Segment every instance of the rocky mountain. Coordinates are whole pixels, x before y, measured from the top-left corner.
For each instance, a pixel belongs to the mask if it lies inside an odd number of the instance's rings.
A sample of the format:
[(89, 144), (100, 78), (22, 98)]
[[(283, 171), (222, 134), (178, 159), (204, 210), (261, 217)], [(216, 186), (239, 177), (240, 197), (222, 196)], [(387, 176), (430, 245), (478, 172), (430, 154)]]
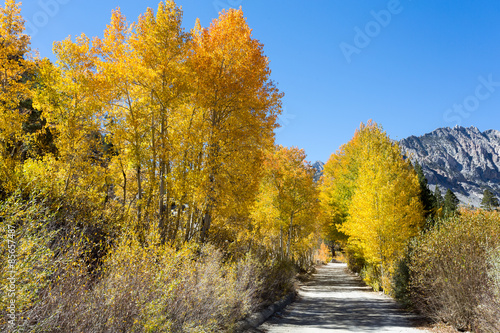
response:
[(400, 141), (400, 145), (403, 151), (413, 162), (418, 161), (421, 165), (432, 190), (439, 185), (444, 196), (446, 189), (451, 189), (464, 205), (480, 206), (484, 189), (490, 189), (496, 196), (500, 198), (500, 131), (494, 130), (489, 130), (482, 132), (475, 127), (466, 128), (457, 126), (453, 128), (440, 128), (422, 136), (411, 136)]
[(324, 167), (324, 163), (320, 161), (316, 161), (316, 162), (312, 164), (312, 167), (317, 170), (316, 171), (314, 177), (314, 181), (317, 182), (320, 178), (323, 173)]

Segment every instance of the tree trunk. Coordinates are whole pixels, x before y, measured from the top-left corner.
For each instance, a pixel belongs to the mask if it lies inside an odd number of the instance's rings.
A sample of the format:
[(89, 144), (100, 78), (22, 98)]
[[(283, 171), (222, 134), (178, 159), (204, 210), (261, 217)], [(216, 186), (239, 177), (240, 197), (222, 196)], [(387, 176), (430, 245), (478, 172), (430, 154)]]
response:
[(281, 224), (280, 228), (280, 232), (279, 249), (279, 255), (280, 259), (282, 259), (284, 258), (283, 247), (283, 227)]
[(188, 242), (191, 238), (191, 232), (193, 225), (193, 219), (196, 214), (195, 215), (194, 202), (190, 208), (190, 212), (189, 217), (186, 222), (186, 226), (184, 238), (184, 242)]
[(292, 212), (290, 219), (290, 222), (288, 235), (287, 246), (287, 257), (290, 258), (291, 252), (291, 244), (292, 234), (293, 222), (293, 218), (294, 216)]
[[(171, 210), (169, 193), (165, 179), (170, 170), (168, 162), (166, 153), (167, 149), (166, 134), (166, 129), (164, 112), (162, 112), (160, 127), (161, 148), (160, 157), (160, 177), (159, 200), (159, 206), (158, 210), (159, 216), (159, 222), (158, 226), (160, 234), (160, 239), (162, 246), (166, 242), (169, 231), (167, 230), (169, 226), (169, 219)], [(165, 194), (167, 195), (166, 204), (165, 203), (164, 198)]]
[(165, 244), (166, 236), (165, 213), (165, 205), (164, 201), (165, 187), (164, 175), (165, 171), (165, 164), (162, 158), (160, 161), (160, 176), (159, 174), (160, 180), (159, 193), (158, 208), (158, 212), (159, 218), (158, 227), (160, 234), (160, 238), (161, 244)]
[(125, 208), (126, 203), (127, 187), (127, 179), (126, 174), (124, 170), (122, 170), (123, 178), (123, 199), (122, 206), (124, 210)]
[(177, 208), (177, 212), (176, 221), (172, 234), (170, 239), (173, 245), (175, 242), (177, 235), (178, 230), (180, 225), (180, 221), (181, 209), (182, 205), (179, 203)]
[(142, 194), (141, 171), (141, 167), (140, 165), (136, 167), (137, 181), (138, 193), (137, 212), (137, 219), (139, 223), (141, 220), (141, 214)]
[(211, 218), (210, 207), (208, 207), (202, 220), (202, 226), (201, 230), (200, 239), (201, 243), (203, 243), (207, 240), (211, 223)]

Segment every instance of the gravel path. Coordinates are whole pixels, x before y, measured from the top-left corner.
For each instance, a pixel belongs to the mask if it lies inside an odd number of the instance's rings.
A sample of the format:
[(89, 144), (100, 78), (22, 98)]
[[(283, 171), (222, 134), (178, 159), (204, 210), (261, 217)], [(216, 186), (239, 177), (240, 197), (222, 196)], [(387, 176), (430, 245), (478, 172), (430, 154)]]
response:
[(421, 333), (425, 331), (412, 328), (412, 315), (401, 310), (394, 300), (378, 292), (374, 292), (362, 282), (360, 278), (354, 275), (347, 270), (346, 264), (338, 263), (331, 263), (319, 268), (311, 281), (302, 286), (299, 291), (298, 300), (286, 308), (284, 313), (275, 315), (269, 321), (258, 327), (254, 332), (278, 333), (314, 333), (341, 332), (417, 332)]

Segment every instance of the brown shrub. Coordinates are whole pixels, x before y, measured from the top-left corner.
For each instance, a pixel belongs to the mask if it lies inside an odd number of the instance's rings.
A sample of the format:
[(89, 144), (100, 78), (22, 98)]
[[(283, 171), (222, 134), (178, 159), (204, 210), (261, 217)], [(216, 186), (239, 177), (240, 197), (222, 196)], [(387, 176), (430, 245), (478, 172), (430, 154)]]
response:
[(485, 297), (491, 288), (489, 256), (490, 251), (500, 244), (500, 215), (495, 212), (473, 211), (462, 211), (461, 215), (442, 221), (434, 228), (422, 236), (413, 246), (413, 252), (409, 263), (410, 273), (410, 295), (413, 305), (420, 311), (432, 318), (446, 323), (450, 323), (459, 329), (477, 329), (480, 325), (479, 319), (483, 314), (485, 306), (484, 302), (490, 302)]
[(151, 237), (148, 245), (144, 245), (131, 235), (122, 240), (107, 256), (99, 273), (91, 276), (76, 250), (70, 257), (70, 251), (64, 265), (60, 265), (51, 284), (40, 292), (38, 300), (26, 311), (20, 332), (170, 332), (230, 332), (235, 323), (267, 300), (279, 298), (292, 286), (293, 266), (287, 263), (276, 261), (264, 261), (249, 254), (236, 261), (231, 261), (224, 257), (223, 252), (211, 245), (187, 244), (180, 249), (157, 245), (157, 239)]
[(476, 309), (476, 316), (478, 323), (478, 327), (481, 332), (500, 332), (500, 247), (495, 250), (491, 251), (488, 259), (490, 284)]

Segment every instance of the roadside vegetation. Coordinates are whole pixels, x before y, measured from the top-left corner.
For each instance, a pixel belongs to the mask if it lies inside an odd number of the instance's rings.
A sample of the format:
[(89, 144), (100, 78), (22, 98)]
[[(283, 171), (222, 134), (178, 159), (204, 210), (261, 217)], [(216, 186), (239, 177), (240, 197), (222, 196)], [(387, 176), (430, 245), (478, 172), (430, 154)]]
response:
[(485, 190), (481, 209), (459, 207), (459, 201), (449, 188), (443, 196), (438, 186), (431, 192), (420, 165), (412, 166), (407, 158), (402, 156), (397, 143), (390, 140), (378, 124), (370, 122), (358, 129), (351, 141), (340, 148), (326, 164), (320, 186), (320, 200), (328, 221), (325, 232), (328, 236), (330, 246), (343, 248), (346, 262), (351, 270), (358, 272), (369, 285), (394, 297), (407, 306), (435, 321), (453, 325), (456, 329), (483, 332), (498, 332), (500, 328), (499, 258), (500, 254), (500, 215), (498, 201), (491, 192)]
[(398, 296), (409, 301), (414, 308), (433, 319), (453, 325), (456, 329), (480, 332), (498, 332), (500, 328), (500, 300), (499, 277), (500, 233), (500, 213), (495, 211), (473, 210), (462, 209), (455, 215), (446, 219), (438, 220), (434, 226), (411, 243), (407, 261), (403, 266), (408, 270), (408, 280), (397, 281), (406, 286)]
[(296, 274), (310, 269), (321, 243), (321, 221), (313, 170), (302, 150), (274, 145), (274, 135), (283, 95), (270, 78), (269, 61), (260, 42), (253, 37), (241, 10), (225, 10), (206, 28), (196, 22), (190, 32), (182, 29), (182, 10), (172, 1), (161, 1), (156, 9), (149, 9), (132, 25), (117, 8), (101, 38), (83, 35), (54, 43), (55, 62), (33, 56), (18, 2), (6, 0), (0, 12), (0, 82), (0, 282), (2, 289), (0, 304), (0, 331), (11, 332), (230, 332), (243, 317), (283, 297), (293, 289)]

